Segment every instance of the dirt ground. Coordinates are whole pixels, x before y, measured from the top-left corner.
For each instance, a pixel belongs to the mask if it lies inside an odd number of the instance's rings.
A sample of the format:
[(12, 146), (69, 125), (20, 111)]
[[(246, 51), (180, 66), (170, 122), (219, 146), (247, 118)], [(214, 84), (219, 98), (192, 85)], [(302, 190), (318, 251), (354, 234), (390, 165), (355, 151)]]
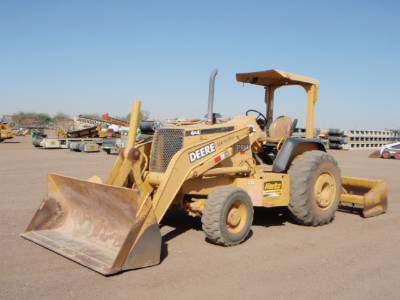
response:
[(84, 179), (95, 174), (105, 179), (116, 157), (102, 153), (88, 154), (71, 152), (67, 150), (51, 150), (35, 149), (30, 142), (30, 137), (18, 137), (0, 145), (0, 299), (190, 299), (222, 298), (239, 299), (394, 299), (399, 297), (400, 251), (400, 160), (369, 159), (367, 151), (333, 151), (332, 154), (339, 160), (343, 175), (386, 179), (389, 186), (389, 209), (386, 214), (374, 218), (364, 219), (354, 214), (338, 212), (333, 223), (322, 227), (306, 227), (293, 224), (283, 210), (256, 209), (252, 235), (248, 241), (236, 247), (224, 248), (207, 243), (198, 220), (178, 215), (168, 215), (161, 230), (165, 249), (160, 266), (126, 272), (115, 276), (105, 277), (19, 237), (32, 217), (46, 191), (46, 173), (51, 171)]

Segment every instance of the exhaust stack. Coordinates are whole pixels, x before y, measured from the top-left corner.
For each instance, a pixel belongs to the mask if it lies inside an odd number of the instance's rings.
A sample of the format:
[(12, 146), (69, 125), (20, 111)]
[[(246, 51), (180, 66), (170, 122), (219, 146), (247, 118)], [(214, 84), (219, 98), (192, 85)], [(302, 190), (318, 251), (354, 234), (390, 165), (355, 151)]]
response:
[(218, 73), (218, 69), (215, 69), (211, 72), (209, 80), (209, 87), (208, 106), (207, 119), (210, 124), (214, 124), (215, 123), (215, 119), (213, 113), (214, 96), (215, 84), (215, 80), (216, 76)]

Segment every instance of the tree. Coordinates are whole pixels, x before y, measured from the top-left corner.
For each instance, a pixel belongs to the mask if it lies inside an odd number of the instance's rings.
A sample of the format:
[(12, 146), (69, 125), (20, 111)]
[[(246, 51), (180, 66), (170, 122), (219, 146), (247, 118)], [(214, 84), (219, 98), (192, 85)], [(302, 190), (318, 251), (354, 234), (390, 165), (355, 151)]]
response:
[(48, 114), (44, 113), (39, 113), (35, 116), (37, 120), (38, 121), (44, 124), (49, 124), (52, 120), (52, 119)]
[(58, 112), (52, 119), (52, 120), (54, 124), (57, 128), (62, 128), (67, 129), (73, 127), (73, 119), (69, 116), (61, 112)]
[(85, 114), (82, 114), (82, 116), (83, 116), (94, 119), (101, 119), (100, 115), (97, 113), (89, 113)]
[(65, 114), (61, 112), (57, 113), (53, 118), (53, 120), (54, 122), (59, 121), (71, 120), (72, 118), (68, 115)]
[(16, 124), (24, 126), (35, 125), (40, 125), (40, 126), (44, 125), (48, 125), (52, 120), (52, 119), (49, 115), (45, 113), (25, 112), (18, 112), (12, 116), (12, 119), (15, 123)]

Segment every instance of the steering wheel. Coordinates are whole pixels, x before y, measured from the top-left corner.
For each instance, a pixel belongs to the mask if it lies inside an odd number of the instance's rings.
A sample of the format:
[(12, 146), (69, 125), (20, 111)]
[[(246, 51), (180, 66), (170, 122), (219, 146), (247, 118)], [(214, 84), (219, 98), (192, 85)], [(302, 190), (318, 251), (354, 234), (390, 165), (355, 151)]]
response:
[(258, 111), (253, 109), (249, 109), (251, 110), (247, 110), (245, 114), (247, 116), (252, 112), (257, 114), (256, 118), (256, 122), (258, 123), (260, 127), (264, 128), (267, 124), (267, 117), (266, 119), (265, 115)]

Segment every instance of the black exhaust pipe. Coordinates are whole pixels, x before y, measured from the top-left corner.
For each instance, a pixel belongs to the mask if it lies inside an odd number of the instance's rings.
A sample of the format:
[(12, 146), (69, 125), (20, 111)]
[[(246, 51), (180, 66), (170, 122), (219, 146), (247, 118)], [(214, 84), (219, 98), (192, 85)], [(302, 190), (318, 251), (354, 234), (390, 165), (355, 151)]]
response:
[(218, 73), (218, 69), (214, 69), (211, 73), (210, 75), (209, 82), (209, 87), (208, 106), (207, 119), (208, 123), (213, 124), (215, 123), (215, 120), (213, 110), (214, 98), (215, 84), (215, 80), (216, 76)]

